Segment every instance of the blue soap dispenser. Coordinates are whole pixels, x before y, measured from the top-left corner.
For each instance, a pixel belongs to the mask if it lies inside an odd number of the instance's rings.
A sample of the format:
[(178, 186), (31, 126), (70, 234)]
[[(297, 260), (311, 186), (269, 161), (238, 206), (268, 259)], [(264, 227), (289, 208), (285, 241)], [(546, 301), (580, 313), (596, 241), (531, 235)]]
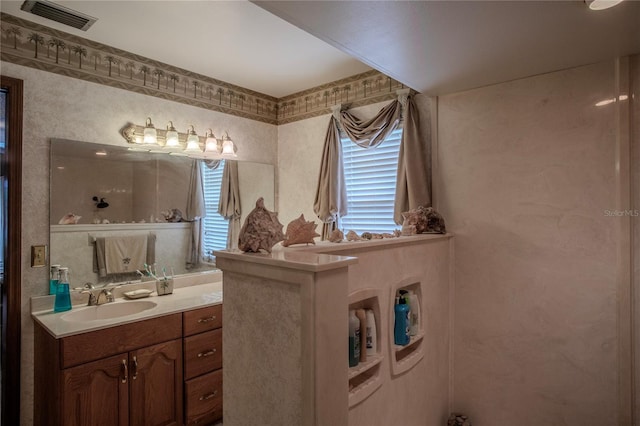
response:
[(59, 278), (57, 287), (57, 291), (55, 296), (54, 307), (54, 312), (61, 312), (66, 311), (72, 309), (69, 286), (68, 267), (59, 267)]
[(410, 340), (409, 329), (410, 331), (409, 314), (409, 305), (407, 305), (404, 297), (396, 297), (396, 303), (394, 307), (395, 314), (394, 335), (394, 344), (404, 346), (409, 344)]

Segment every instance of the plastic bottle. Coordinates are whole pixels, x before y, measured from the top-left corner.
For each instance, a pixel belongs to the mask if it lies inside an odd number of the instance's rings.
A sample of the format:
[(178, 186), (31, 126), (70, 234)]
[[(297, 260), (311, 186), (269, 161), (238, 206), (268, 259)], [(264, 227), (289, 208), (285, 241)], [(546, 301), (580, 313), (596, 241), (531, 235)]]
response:
[(354, 367), (358, 365), (360, 356), (360, 322), (356, 315), (355, 310), (350, 310), (349, 313), (349, 367)]
[(72, 308), (70, 298), (69, 288), (68, 267), (59, 267), (59, 277), (54, 305), (54, 312), (60, 312), (69, 310)]
[(364, 309), (356, 309), (356, 315), (360, 323), (360, 353), (359, 362), (367, 362), (366, 339), (367, 321), (366, 314)]
[(375, 318), (375, 316), (372, 309), (367, 309), (366, 312), (367, 327), (366, 328), (366, 351), (368, 356), (376, 355), (377, 351), (377, 332)]
[[(405, 305), (406, 303), (409, 308), (409, 311), (411, 308), (409, 302), (409, 295), (407, 290), (399, 290), (400, 299), (404, 299), (405, 301)], [(410, 315), (409, 313), (409, 317), (410, 319)]]
[(410, 336), (414, 336), (418, 334), (420, 330), (420, 307), (419, 300), (417, 295), (411, 291), (409, 291), (408, 294), (410, 310)]
[(55, 295), (57, 292), (57, 288), (59, 276), (59, 271), (60, 265), (51, 265), (50, 268), (49, 295)]
[(404, 297), (396, 297), (396, 303), (394, 307), (395, 314), (394, 335), (394, 344), (405, 346), (410, 342), (409, 329), (409, 305), (407, 305)]

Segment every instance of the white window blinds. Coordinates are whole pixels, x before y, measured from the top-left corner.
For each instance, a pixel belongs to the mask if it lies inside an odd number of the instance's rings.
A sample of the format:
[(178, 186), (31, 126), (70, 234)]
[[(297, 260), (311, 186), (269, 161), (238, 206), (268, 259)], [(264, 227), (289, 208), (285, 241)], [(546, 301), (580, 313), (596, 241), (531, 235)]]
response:
[(222, 177), (224, 166), (224, 161), (223, 159), (217, 168), (211, 169), (203, 164), (203, 184), (206, 214), (203, 223), (203, 252), (205, 260), (213, 260), (213, 250), (222, 250), (226, 249), (228, 226), (228, 221), (219, 214), (218, 210)]
[(403, 129), (396, 129), (377, 148), (365, 149), (360, 147), (347, 138), (341, 138), (347, 199), (348, 214), (341, 219), (341, 227), (346, 234), (349, 230), (353, 230), (359, 234), (363, 232), (391, 232), (399, 227), (393, 221), (396, 180), (399, 148)]

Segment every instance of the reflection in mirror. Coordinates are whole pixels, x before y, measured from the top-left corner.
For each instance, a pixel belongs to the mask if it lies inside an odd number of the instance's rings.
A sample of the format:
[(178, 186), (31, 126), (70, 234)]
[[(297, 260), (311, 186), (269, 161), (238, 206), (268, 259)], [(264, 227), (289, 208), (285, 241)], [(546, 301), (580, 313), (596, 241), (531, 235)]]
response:
[[(206, 212), (202, 240), (204, 262), (196, 266), (187, 264), (190, 250), (193, 246), (194, 218), (189, 218), (190, 182), (194, 160), (178, 156), (131, 151), (126, 147), (56, 139), (51, 139), (50, 243), (50, 263), (69, 266), (73, 287), (82, 286), (85, 282), (100, 283), (133, 281), (140, 279), (135, 268), (113, 263), (119, 245), (136, 244), (137, 250), (131, 260), (156, 265), (156, 272), (161, 275), (163, 267), (169, 275), (172, 269), (176, 275), (215, 269), (210, 254), (212, 249), (224, 249), (227, 241), (228, 222), (217, 213), (224, 162), (216, 168), (203, 167)], [(266, 206), (274, 210), (274, 165), (238, 161), (238, 180), (240, 200), (241, 222), (252, 209), (258, 197), (264, 197)]]

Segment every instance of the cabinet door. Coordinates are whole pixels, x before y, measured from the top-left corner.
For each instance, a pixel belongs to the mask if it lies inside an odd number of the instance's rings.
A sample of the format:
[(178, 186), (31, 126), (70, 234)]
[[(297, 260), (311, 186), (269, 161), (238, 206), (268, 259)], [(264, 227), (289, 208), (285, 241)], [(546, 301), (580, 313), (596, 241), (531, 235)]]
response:
[(181, 340), (175, 340), (134, 351), (129, 353), (130, 405), (130, 422), (132, 426), (181, 425), (183, 412), (182, 371), (182, 359)]
[(62, 415), (65, 426), (124, 426), (128, 425), (128, 401), (127, 354), (120, 354), (108, 358), (63, 370)]

